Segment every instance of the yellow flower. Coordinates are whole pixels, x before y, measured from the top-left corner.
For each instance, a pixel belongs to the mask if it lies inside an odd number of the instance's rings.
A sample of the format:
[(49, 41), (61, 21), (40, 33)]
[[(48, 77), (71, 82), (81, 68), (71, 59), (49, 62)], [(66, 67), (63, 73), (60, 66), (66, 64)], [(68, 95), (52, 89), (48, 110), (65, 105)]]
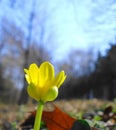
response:
[(40, 66), (39, 68), (35, 63), (34, 63), (30, 65), (29, 69), (25, 69), (24, 68), (25, 74), (26, 72), (25, 77), (28, 83), (28, 86), (27, 90), (29, 95), (33, 98), (38, 101), (41, 100), (45, 102), (48, 101), (52, 101), (57, 97), (58, 93), (58, 89), (62, 84), (64, 81), (66, 77), (65, 72), (63, 71), (59, 72), (55, 77), (54, 66), (52, 64), (46, 61), (47, 62), (43, 62)]

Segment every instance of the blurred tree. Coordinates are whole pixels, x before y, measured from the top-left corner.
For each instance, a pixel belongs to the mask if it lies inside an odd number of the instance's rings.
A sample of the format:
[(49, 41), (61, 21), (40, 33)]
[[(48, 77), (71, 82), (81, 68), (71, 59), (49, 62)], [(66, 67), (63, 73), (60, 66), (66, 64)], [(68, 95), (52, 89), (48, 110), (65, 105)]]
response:
[(0, 63), (0, 102), (9, 103), (16, 103), (16, 102), (18, 98), (18, 89), (14, 87), (14, 85), (11, 79), (11, 78), (8, 77), (8, 75), (5, 75), (6, 69), (5, 67), (2, 58), (3, 60), (3, 52), (5, 45), (5, 43), (4, 45), (2, 40), (0, 43), (0, 60), (1, 58)]
[[(0, 53), (1, 61), (3, 68), (0, 69), (3, 71), (3, 75), (1, 72), (1, 76), (4, 76), (8, 83), (7, 86), (7, 88), (9, 84), (9, 90), (10, 88), (9, 94), (11, 97), (8, 99), (11, 99), (14, 95), (12, 94), (11, 96), (10, 93), (10, 90), (12, 93), (16, 88), (21, 87), (22, 87), (24, 80), (25, 82), (23, 68), (28, 68), (29, 64), (33, 62), (35, 62), (38, 64), (39, 64), (44, 60), (50, 60), (50, 54), (43, 46), (42, 48), (42, 44), (38, 45), (37, 43), (32, 42), (25, 44), (25, 45), (29, 45), (28, 47), (24, 46), (25, 40), (25, 38), (22, 31), (14, 24), (10, 23), (7, 19), (4, 19), (4, 21), (2, 24), (2, 30), (1, 35), (2, 33), (2, 39), (0, 42)], [(22, 95), (24, 96), (21, 100), (23, 103), (27, 102), (28, 98), (28, 95), (24, 94)], [(23, 92), (27, 92), (26, 89), (27, 84), (24, 85), (25, 89)], [(17, 95), (14, 99), (16, 99), (20, 96)], [(13, 85), (11, 85), (10, 86), (10, 82), (13, 82)], [(25, 64), (27, 67), (24, 67)], [(0, 79), (3, 80), (2, 77)], [(5, 88), (4, 85), (3, 88)], [(13, 89), (10, 89), (11, 87)], [(15, 35), (14, 33), (15, 31)]]
[(115, 93), (116, 85), (116, 67), (115, 69), (116, 63), (116, 56), (115, 58), (116, 52), (116, 45), (111, 44), (110, 48), (107, 50), (107, 54), (104, 56), (102, 56), (99, 52), (98, 57), (98, 58), (95, 64), (95, 70), (88, 76), (87, 83), (88, 87), (89, 86), (88, 92), (89, 96), (91, 91), (93, 96), (93, 97), (98, 98), (109, 99), (111, 100), (116, 97), (116, 91)]
[[(38, 22), (42, 23), (40, 25), (40, 30), (39, 40), (41, 41), (37, 41), (33, 40), (32, 36), (33, 28), (34, 30), (33, 23), (34, 19), (35, 21), (35, 11), (34, 13), (35, 2), (33, 2), (32, 9), (30, 13), (30, 17), (29, 17), (27, 29), (28, 33), (26, 36), (22, 30), (14, 23), (9, 21), (7, 18), (3, 17), (2, 22), (1, 31), (2, 37), (1, 42), (4, 43), (0, 46), (4, 45), (3, 53), (2, 60), (5, 71), (5, 76), (7, 76), (12, 80), (14, 81), (16, 87), (21, 87), (24, 81), (24, 83), (23, 88), (22, 88), (20, 97), (18, 102), (19, 104), (23, 104), (27, 102), (28, 100), (27, 90), (27, 85), (25, 81), (24, 75), (24, 73), (22, 77), (23, 70), (24, 68), (28, 68), (29, 64), (33, 62), (35, 62), (38, 64), (39, 64), (44, 60), (50, 60), (50, 53), (43, 45), (44, 39), (45, 27), (44, 25), (48, 17), (47, 18), (47, 14)], [(49, 33), (48, 35), (49, 39), (51, 36), (51, 34), (49, 38)], [(36, 21), (38, 20), (36, 16)], [(42, 16), (44, 16), (43, 14)]]
[(61, 65), (59, 65), (60, 69), (61, 69), (65, 70), (67, 75), (68, 75), (66, 82), (64, 85), (64, 87), (61, 87), (60, 91), (59, 98), (74, 98), (85, 97), (85, 92), (86, 94), (89, 90), (88, 81), (88, 76), (93, 72), (95, 67), (94, 66), (95, 61), (93, 52), (91, 51), (93, 50), (90, 50), (87, 52), (80, 50), (71, 50), (71, 52), (67, 57), (66, 61), (62, 63), (58, 63)]
[[(99, 52), (98, 57), (98, 58), (95, 63), (94, 58), (93, 56), (93, 61), (92, 58), (93, 55), (90, 55), (91, 59), (87, 61), (89, 62), (85, 62), (88, 55), (87, 54), (75, 53), (73, 52), (72, 54), (74, 55), (70, 55), (68, 61), (63, 64), (62, 64), (61, 68), (65, 69), (68, 74), (68, 78), (67, 81), (61, 89), (61, 91), (59, 97), (60, 98), (83, 98), (81, 97), (88, 98), (94, 98), (92, 97), (112, 100), (116, 97), (116, 90), (115, 92), (116, 86), (116, 46), (115, 44), (111, 44), (109, 50), (108, 48), (107, 52), (105, 56), (102, 56)], [(86, 67), (83, 67), (83, 63), (89, 63), (84, 65), (86, 65)], [(76, 67), (77, 64), (80, 67)], [(78, 72), (81, 71), (82, 71), (82, 73)], [(80, 54), (82, 55), (79, 55)], [(82, 57), (79, 57), (80, 56)], [(81, 60), (78, 60), (79, 59)]]
[(97, 77), (101, 77), (99, 79), (99, 85), (102, 86), (103, 91), (102, 89), (102, 91), (105, 95), (107, 97), (104, 97), (111, 100), (116, 97), (116, 91), (115, 93), (116, 85), (116, 45), (111, 44), (109, 51), (108, 49), (107, 52), (106, 56), (100, 57), (99, 57), (97, 62), (96, 69)]

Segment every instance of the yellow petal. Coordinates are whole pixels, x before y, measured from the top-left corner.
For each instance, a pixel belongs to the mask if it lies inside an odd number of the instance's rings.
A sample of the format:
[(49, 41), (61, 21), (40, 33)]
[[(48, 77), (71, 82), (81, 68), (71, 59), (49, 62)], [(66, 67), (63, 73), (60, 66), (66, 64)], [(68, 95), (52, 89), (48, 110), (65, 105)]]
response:
[(40, 100), (40, 94), (41, 92), (37, 90), (37, 89), (33, 84), (29, 84), (31, 85), (28, 85), (27, 91), (30, 96), (31, 97), (38, 101)]
[(28, 74), (25, 74), (25, 78), (26, 78), (28, 84), (32, 83), (31, 82), (30, 77)]
[(30, 65), (29, 69), (25, 69), (24, 68), (25, 74), (26, 72), (25, 77), (28, 83), (28, 87), (27, 90), (29, 95), (33, 98), (38, 101), (41, 100), (45, 101), (44, 102), (48, 101), (52, 101), (57, 97), (58, 93), (58, 89), (64, 81), (66, 77), (65, 73), (63, 72), (65, 71), (61, 71), (55, 78), (54, 75), (54, 66), (50, 63), (46, 61), (47, 62), (43, 62), (40, 66), (40, 68), (38, 68), (38, 66), (34, 63)]
[(24, 69), (24, 72), (27, 74), (29, 74), (29, 70), (28, 69)]
[(29, 73), (31, 81), (33, 84), (37, 85), (37, 84), (39, 77), (38, 78), (39, 74), (39, 70), (38, 66), (34, 63), (30, 65), (29, 69)]
[(48, 92), (43, 96), (41, 100), (45, 102), (50, 101), (51, 101), (55, 100), (58, 95), (58, 89), (55, 85), (54, 87), (50, 88)]
[(46, 61), (47, 62), (43, 62), (40, 67), (39, 72), (39, 82), (40, 86), (44, 86), (44, 84), (47, 84), (45, 83), (49, 81), (50, 82), (53, 80), (54, 76), (54, 68), (52, 64)]
[(59, 88), (66, 78), (66, 76), (64, 72), (65, 71), (61, 71), (61, 73), (60, 71), (56, 77), (55, 77), (54, 81), (54, 85), (58, 87)]

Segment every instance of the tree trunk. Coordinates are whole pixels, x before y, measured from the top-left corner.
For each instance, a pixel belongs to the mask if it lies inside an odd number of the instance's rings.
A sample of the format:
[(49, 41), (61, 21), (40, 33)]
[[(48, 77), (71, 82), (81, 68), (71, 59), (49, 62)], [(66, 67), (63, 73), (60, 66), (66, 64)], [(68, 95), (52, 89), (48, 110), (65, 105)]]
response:
[[(23, 84), (24, 82), (23, 88), (22, 88), (20, 97), (18, 101), (18, 103), (19, 105), (24, 104), (26, 104), (28, 101), (27, 86), (27, 83), (25, 79), (25, 75), (23, 78)], [(25, 58), (23, 59), (25, 59), (24, 66), (23, 68), (27, 68), (28, 64), (29, 54), (29, 49), (26, 49), (25, 52), (25, 56), (24, 54)]]

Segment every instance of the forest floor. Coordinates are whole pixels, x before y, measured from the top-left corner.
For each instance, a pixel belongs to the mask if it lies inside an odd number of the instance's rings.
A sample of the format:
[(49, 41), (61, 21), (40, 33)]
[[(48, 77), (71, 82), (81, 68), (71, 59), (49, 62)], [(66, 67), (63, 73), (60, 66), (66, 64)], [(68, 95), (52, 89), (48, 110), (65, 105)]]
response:
[[(107, 101), (94, 99), (90, 100), (78, 100), (75, 99), (71, 100), (61, 100), (50, 103), (46, 103), (45, 108), (44, 106), (44, 111), (52, 111), (54, 106), (54, 105), (58, 107), (61, 110), (65, 112), (71, 116), (77, 119), (86, 119), (92, 127), (96, 127), (100, 129), (98, 130), (116, 130), (116, 101), (111, 101), (113, 102)], [(31, 112), (35, 110), (37, 105), (35, 104), (29, 103), (26, 105), (21, 105), (19, 106), (15, 104), (16, 105), (8, 104), (0, 104), (0, 130), (15, 130), (19, 129), (19, 125), (27, 119)]]

